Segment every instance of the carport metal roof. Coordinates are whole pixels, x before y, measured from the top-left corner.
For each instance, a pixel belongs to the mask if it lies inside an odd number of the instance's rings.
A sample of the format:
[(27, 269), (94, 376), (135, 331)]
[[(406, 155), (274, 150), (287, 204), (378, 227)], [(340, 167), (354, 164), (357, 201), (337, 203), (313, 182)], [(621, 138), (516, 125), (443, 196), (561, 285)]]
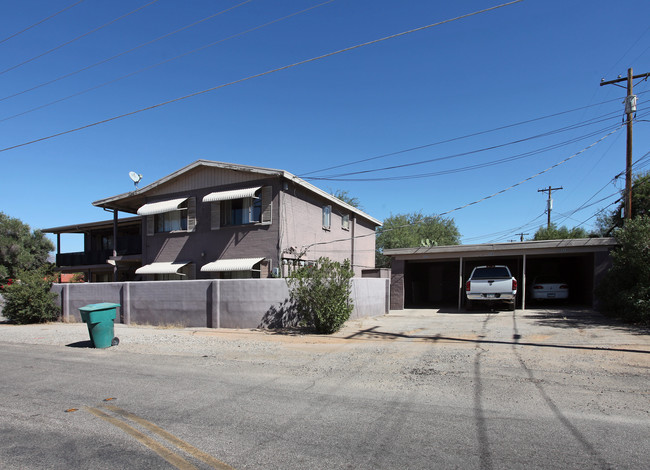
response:
[(582, 238), (580, 239), (546, 240), (490, 244), (456, 245), (425, 247), (388, 249), (384, 250), (384, 254), (398, 260), (429, 260), (510, 256), (531, 255), (547, 255), (566, 254), (608, 251), (617, 245), (615, 238)]

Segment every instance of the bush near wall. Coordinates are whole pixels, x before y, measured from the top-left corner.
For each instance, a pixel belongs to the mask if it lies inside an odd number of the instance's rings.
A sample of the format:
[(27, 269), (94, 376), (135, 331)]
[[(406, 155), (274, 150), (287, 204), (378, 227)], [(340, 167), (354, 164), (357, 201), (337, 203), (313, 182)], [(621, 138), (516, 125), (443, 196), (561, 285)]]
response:
[(302, 324), (313, 328), (317, 333), (330, 334), (338, 331), (349, 318), (353, 308), (351, 296), (351, 280), (354, 275), (349, 259), (342, 263), (332, 261), (327, 258), (320, 258), (315, 265), (304, 266), (293, 272), (287, 281), (289, 286), (291, 299), (294, 303)]
[(4, 304), (2, 312), (5, 317), (16, 324), (39, 323), (57, 320), (60, 314), (60, 307), (56, 304), (57, 294), (50, 292), (52, 285), (52, 279), (47, 274), (45, 268), (36, 270), (19, 272), (17, 280), (3, 286), (2, 293), (4, 300)]

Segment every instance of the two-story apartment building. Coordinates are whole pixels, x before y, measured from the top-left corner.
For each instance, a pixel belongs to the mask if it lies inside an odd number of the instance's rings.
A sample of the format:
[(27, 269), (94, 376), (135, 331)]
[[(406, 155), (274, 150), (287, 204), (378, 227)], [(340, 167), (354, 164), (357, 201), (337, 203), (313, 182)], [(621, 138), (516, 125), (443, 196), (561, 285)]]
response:
[[(139, 218), (141, 250), (137, 267), (133, 270), (133, 278), (150, 280), (276, 277), (286, 276), (293, 266), (314, 261), (323, 256), (337, 261), (350, 260), (357, 276), (364, 269), (374, 267), (375, 245), (375, 230), (381, 223), (367, 214), (286, 171), (203, 160), (199, 160), (161, 179), (134, 191), (95, 201), (93, 205), (114, 212), (113, 229), (119, 242), (124, 224), (118, 213), (136, 214)], [(117, 252), (106, 258), (104, 265), (113, 267), (114, 279), (128, 277), (135, 258), (132, 252), (126, 258)], [(57, 262), (62, 269), (87, 272), (82, 266), (64, 266)], [(43, 230), (52, 233), (64, 233), (66, 226), (60, 228)]]

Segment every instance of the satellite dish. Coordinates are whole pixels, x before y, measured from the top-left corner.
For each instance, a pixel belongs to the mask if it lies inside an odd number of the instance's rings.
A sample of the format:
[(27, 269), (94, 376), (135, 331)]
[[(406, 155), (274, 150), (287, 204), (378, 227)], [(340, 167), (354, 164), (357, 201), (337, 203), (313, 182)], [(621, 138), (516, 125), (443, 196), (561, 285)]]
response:
[(134, 183), (134, 184), (137, 189), (138, 184), (142, 178), (142, 175), (137, 173), (133, 171), (131, 171), (130, 173), (129, 171), (129, 176)]

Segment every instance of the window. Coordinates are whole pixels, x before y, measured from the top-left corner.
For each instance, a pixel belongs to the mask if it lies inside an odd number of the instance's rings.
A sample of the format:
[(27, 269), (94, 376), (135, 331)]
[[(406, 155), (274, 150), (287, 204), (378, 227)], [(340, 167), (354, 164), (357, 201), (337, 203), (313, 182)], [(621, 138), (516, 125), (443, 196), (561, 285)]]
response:
[(261, 198), (254, 197), (223, 201), (221, 203), (221, 226), (231, 226), (242, 225), (261, 222), (262, 204)]
[(102, 235), (101, 238), (101, 249), (106, 251), (107, 250), (112, 250), (113, 248), (113, 239), (112, 235)]
[(196, 199), (193, 197), (188, 197), (146, 204), (138, 210), (138, 214), (146, 217), (146, 232), (147, 236), (152, 236), (156, 233), (166, 233), (179, 231), (194, 232), (197, 224), (196, 213)]
[(350, 218), (349, 214), (344, 214), (346, 215), (342, 215), (341, 220), (341, 226), (343, 230), (349, 230), (350, 228)]
[(155, 233), (171, 232), (176, 231), (186, 231), (188, 226), (187, 206), (185, 202), (184, 207), (182, 207), (178, 210), (155, 215)]
[(328, 230), (330, 230), (331, 226), (331, 207), (332, 206), (328, 205), (327, 206), (323, 206), (322, 213), (322, 223), (323, 229)]
[(211, 230), (218, 230), (225, 226), (239, 226), (251, 224), (262, 224), (267, 225), (272, 223), (272, 197), (273, 195), (271, 186), (257, 187), (215, 192), (208, 194), (203, 198), (203, 202), (211, 203)]

